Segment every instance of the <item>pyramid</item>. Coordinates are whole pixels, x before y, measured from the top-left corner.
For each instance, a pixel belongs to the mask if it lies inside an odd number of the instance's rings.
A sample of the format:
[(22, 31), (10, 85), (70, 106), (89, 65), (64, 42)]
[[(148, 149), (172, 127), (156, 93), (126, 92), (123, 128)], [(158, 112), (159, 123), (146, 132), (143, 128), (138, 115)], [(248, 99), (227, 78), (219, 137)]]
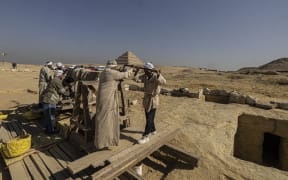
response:
[(126, 64), (135, 65), (139, 65), (143, 66), (144, 63), (133, 53), (130, 51), (128, 51), (124, 53), (116, 59), (117, 63), (120, 65)]

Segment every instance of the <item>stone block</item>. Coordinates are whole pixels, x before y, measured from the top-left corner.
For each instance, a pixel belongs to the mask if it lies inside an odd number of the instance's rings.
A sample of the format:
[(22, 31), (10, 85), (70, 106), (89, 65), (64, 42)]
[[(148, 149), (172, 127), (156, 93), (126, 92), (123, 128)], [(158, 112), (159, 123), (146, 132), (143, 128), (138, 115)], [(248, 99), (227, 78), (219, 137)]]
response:
[(235, 91), (234, 91), (230, 93), (229, 98), (229, 102), (232, 103), (245, 104), (246, 98), (246, 97)]

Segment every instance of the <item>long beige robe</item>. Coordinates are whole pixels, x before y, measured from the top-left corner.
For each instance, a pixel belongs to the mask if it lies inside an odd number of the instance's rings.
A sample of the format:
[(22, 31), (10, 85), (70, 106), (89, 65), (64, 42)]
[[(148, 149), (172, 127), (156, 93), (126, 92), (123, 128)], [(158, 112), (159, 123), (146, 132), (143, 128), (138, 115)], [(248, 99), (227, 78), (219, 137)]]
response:
[(128, 78), (128, 72), (121, 72), (108, 68), (106, 68), (100, 75), (96, 106), (95, 130), (95, 137), (94, 144), (97, 149), (100, 149), (106, 147), (113, 146), (117, 146), (119, 143), (120, 134), (119, 115), (118, 90), (118, 86), (119, 80), (123, 79)]

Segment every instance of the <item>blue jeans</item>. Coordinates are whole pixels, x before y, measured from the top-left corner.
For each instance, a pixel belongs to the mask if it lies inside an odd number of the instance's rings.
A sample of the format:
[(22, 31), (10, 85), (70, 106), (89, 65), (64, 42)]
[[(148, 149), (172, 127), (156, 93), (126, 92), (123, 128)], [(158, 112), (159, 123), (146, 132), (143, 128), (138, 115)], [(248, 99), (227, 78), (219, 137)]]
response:
[(147, 136), (152, 132), (156, 131), (154, 121), (155, 116), (156, 112), (156, 109), (152, 109), (148, 112), (145, 112), (146, 120), (145, 132), (144, 132), (143, 136)]
[(53, 133), (55, 131), (56, 119), (55, 120), (56, 112), (56, 104), (50, 104), (44, 103), (42, 104), (43, 106), (44, 118), (45, 128), (45, 132), (49, 133)]

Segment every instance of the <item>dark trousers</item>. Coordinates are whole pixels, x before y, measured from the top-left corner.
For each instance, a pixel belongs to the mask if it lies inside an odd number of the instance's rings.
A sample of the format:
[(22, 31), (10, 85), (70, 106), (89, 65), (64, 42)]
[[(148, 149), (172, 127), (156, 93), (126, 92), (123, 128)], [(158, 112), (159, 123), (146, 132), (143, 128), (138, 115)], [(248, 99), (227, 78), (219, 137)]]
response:
[(152, 132), (156, 131), (154, 121), (155, 116), (156, 112), (156, 109), (152, 109), (148, 112), (145, 111), (146, 118), (146, 122), (145, 131), (143, 135), (143, 136), (147, 136)]
[(50, 104), (44, 103), (42, 104), (43, 106), (44, 120), (45, 128), (45, 132), (49, 133), (53, 133), (55, 130), (56, 125), (56, 121), (55, 117), (56, 115), (56, 105), (54, 104)]

